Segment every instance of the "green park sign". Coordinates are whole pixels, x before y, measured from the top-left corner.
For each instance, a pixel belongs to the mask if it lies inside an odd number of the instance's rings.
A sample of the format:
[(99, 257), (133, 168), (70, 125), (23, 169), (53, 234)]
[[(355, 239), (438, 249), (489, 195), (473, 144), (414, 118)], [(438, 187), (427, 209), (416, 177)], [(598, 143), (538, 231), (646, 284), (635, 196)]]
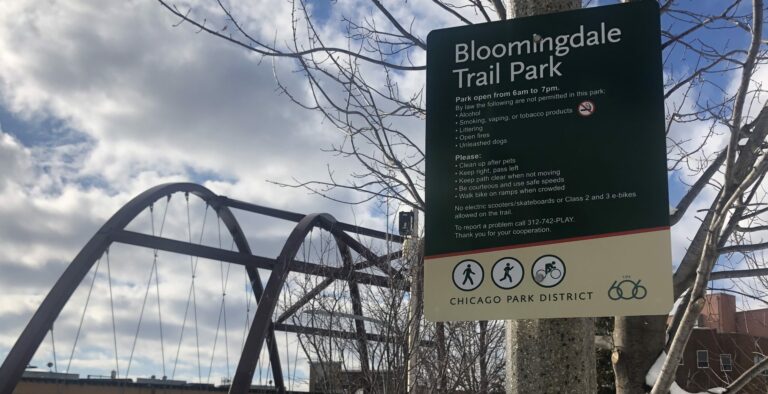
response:
[(658, 3), (643, 1), (434, 31), (428, 36), (427, 85), (425, 270), (425, 314), (430, 321), (666, 314), (672, 304), (670, 242), (659, 17)]

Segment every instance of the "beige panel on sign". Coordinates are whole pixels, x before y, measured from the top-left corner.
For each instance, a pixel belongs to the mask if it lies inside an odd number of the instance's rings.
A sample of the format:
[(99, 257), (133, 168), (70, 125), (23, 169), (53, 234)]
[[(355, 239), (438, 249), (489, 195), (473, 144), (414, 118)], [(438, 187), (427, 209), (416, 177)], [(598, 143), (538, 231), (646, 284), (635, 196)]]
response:
[[(657, 231), (535, 246), (433, 258), (427, 257), (425, 264), (425, 314), (428, 320), (441, 321), (605, 316), (620, 315), (625, 316), (667, 314), (672, 306), (671, 266), (669, 265), (671, 250), (669, 229)], [(511, 258), (521, 263), (524, 272), (522, 280), (513, 288), (508, 288), (518, 280), (514, 273), (506, 264)], [(482, 269), (482, 283), (478, 283), (479, 274), (478, 264)], [(493, 267), (496, 262), (505, 259), (499, 263), (494, 278)], [(541, 258), (536, 270), (532, 266)]]

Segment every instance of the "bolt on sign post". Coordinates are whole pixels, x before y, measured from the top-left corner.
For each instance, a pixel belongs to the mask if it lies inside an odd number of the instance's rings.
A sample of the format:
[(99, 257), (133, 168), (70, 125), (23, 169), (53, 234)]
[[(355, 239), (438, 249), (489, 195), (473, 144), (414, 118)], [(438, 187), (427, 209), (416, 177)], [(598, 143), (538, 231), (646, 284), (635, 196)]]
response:
[(435, 321), (666, 314), (672, 303), (671, 264), (659, 18), (658, 3), (645, 1), (433, 31), (428, 37), (426, 165), (425, 315)]

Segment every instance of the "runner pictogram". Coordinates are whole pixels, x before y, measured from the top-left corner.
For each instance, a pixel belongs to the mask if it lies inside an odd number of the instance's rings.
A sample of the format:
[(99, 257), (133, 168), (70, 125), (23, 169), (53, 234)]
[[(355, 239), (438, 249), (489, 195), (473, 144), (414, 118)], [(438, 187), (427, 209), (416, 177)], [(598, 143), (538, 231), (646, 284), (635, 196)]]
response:
[(454, 285), (458, 288), (465, 291), (470, 291), (475, 289), (480, 286), (484, 278), (484, 272), (482, 266), (477, 262), (473, 260), (463, 260), (456, 265), (453, 270), (452, 277)]
[(499, 288), (507, 290), (517, 287), (522, 282), (524, 275), (524, 269), (521, 263), (516, 259), (510, 257), (506, 257), (497, 261), (493, 266), (491, 274), (493, 282)]
[(590, 100), (585, 100), (580, 103), (577, 107), (577, 111), (580, 116), (585, 117), (592, 115), (595, 112), (596, 108), (595, 103)]

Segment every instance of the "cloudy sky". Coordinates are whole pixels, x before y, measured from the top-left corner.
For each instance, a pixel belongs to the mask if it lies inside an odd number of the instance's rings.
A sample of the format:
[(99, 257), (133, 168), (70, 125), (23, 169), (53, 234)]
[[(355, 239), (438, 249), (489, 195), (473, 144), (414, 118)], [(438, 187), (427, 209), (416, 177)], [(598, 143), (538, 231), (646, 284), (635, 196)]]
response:
[[(301, 190), (281, 188), (267, 181), (323, 179), (329, 165), (343, 173), (350, 163), (320, 150), (339, 140), (339, 134), (316, 113), (301, 110), (278, 92), (273, 73), (277, 66), (283, 82), (300, 95), (305, 94), (300, 75), (291, 72), (291, 63), (274, 63), (183, 25), (153, 0), (130, 0), (115, 2), (88, 0), (6, 0), (0, 8), (0, 291), (0, 361), (63, 269), (96, 230), (129, 199), (152, 186), (171, 181), (192, 181), (204, 184), (217, 193), (263, 205), (300, 212), (328, 211), (342, 220), (384, 230), (386, 212), (375, 202), (354, 207), (334, 203)], [(72, 372), (109, 375), (114, 358), (104, 265), (93, 288), (100, 296), (82, 330), (92, 327), (90, 337), (75, 354)], [(115, 298), (129, 308), (140, 309), (153, 255), (117, 248), (113, 252), (113, 276), (123, 278), (114, 284)], [(237, 9), (252, 30), (278, 42), (289, 34), (290, 7), (284, 0), (238, 2)], [(161, 282), (183, 269), (185, 280), (163, 282), (163, 303), (177, 303), (181, 312), (165, 317), (176, 329), (169, 329), (165, 359), (174, 359), (189, 285), (189, 262), (161, 255)], [(334, 28), (342, 13), (364, 15), (368, 9), (321, 0), (313, 3), (329, 40), (343, 43), (344, 37)], [(456, 24), (426, 3), (398, 2), (396, 15), (418, 16), (417, 32), (424, 38), (431, 27)], [(269, 256), (276, 255), (275, 245), (288, 234), (290, 226), (246, 218), (255, 244)], [(65, 313), (55, 339), (58, 369), (62, 370), (69, 357), (81, 311), (75, 308)], [(197, 380), (197, 361), (187, 324), (177, 378)], [(132, 368), (132, 375), (162, 375), (156, 349), (148, 342)], [(220, 266), (210, 262), (200, 268), (210, 280), (197, 285), (202, 297), (220, 301)], [(209, 344), (215, 335), (220, 304), (213, 302), (199, 308), (201, 334)], [(125, 369), (136, 323), (127, 312), (116, 317), (126, 338), (119, 343), (121, 369)], [(186, 237), (185, 202), (174, 198), (167, 231)], [(675, 229), (675, 256), (679, 258), (696, 220), (693, 214)], [(199, 237), (206, 208), (194, 200), (191, 205), (193, 236)], [(53, 347), (48, 337), (31, 364), (41, 367), (53, 359)], [(402, 76), (400, 82), (404, 92), (421, 88), (423, 74)], [(673, 131), (681, 138), (698, 135), (709, 126), (692, 123)], [(690, 175), (684, 170), (671, 176), (673, 202), (683, 188), (678, 180)], [(210, 220), (203, 234), (210, 244), (217, 244), (215, 220)], [(229, 346), (236, 355), (243, 323), (241, 319)], [(242, 291), (242, 271), (227, 286)], [(716, 152), (725, 140), (715, 137), (706, 153)], [(90, 275), (74, 297), (86, 299)], [(423, 128), (414, 126), (412, 139), (423, 140)], [(232, 301), (232, 308), (244, 308), (244, 297)], [(212, 382), (227, 374), (222, 368), (213, 373)], [(141, 335), (154, 336), (158, 327), (149, 327)], [(147, 226), (153, 218), (145, 215), (137, 225)], [(295, 359), (298, 350), (293, 344), (288, 352)], [(127, 261), (145, 268), (130, 270)], [(204, 381), (208, 362), (202, 362)], [(683, 71), (668, 68), (668, 75)], [(704, 199), (694, 209), (708, 205)], [(211, 5), (193, 3), (202, 9)]]
[[(320, 150), (334, 141), (335, 133), (318, 115), (298, 109), (284, 96), (277, 94), (271, 60), (258, 58), (186, 26), (173, 27), (178, 21), (155, 1), (104, 2), (88, 0), (42, 1), (12, 0), (0, 7), (0, 246), (0, 287), (4, 295), (0, 307), (0, 360), (65, 266), (103, 222), (132, 197), (156, 184), (185, 180), (204, 184), (220, 194), (268, 206), (300, 212), (328, 211), (343, 220), (384, 229), (383, 211), (375, 204), (352, 207), (330, 202), (301, 190), (279, 188), (267, 180), (322, 179), (329, 165), (343, 169), (345, 164)], [(248, 3), (255, 8), (247, 10), (267, 32), (283, 32), (288, 3), (268, 0)], [(81, 311), (73, 311), (61, 330), (56, 330), (58, 362), (68, 359), (75, 332)], [(250, 233), (259, 235), (266, 256), (276, 256), (274, 244), (286, 236), (291, 227), (270, 224), (272, 232), (260, 228)], [(127, 286), (115, 287), (140, 305), (143, 294), (133, 294), (147, 282), (148, 265), (141, 274), (129, 275)], [(51, 342), (46, 341), (31, 364), (42, 367), (53, 359)], [(113, 359), (110, 336), (85, 346), (106, 349), (103, 359)], [(193, 204), (194, 234), (200, 233), (202, 211)], [(211, 304), (208, 322), (215, 329), (218, 304)], [(189, 278), (177, 290), (183, 309)], [(198, 377), (196, 369), (175, 374), (184, 378)], [(176, 294), (169, 283), (164, 289), (169, 302)], [(109, 375), (112, 365), (88, 373)], [(94, 291), (107, 291), (100, 275)], [(125, 331), (135, 330), (136, 321), (124, 322)], [(92, 305), (94, 309), (109, 314), (108, 305)], [(152, 255), (148, 251), (140, 263), (152, 264)], [(185, 219), (183, 209), (168, 223)], [(290, 86), (301, 86), (289, 77), (283, 81)], [(162, 375), (161, 371), (145, 370), (141, 373)], [(214, 269), (217, 280), (209, 286), (218, 287), (218, 268)], [(104, 327), (112, 334), (109, 319)], [(130, 340), (120, 347), (130, 349)]]

